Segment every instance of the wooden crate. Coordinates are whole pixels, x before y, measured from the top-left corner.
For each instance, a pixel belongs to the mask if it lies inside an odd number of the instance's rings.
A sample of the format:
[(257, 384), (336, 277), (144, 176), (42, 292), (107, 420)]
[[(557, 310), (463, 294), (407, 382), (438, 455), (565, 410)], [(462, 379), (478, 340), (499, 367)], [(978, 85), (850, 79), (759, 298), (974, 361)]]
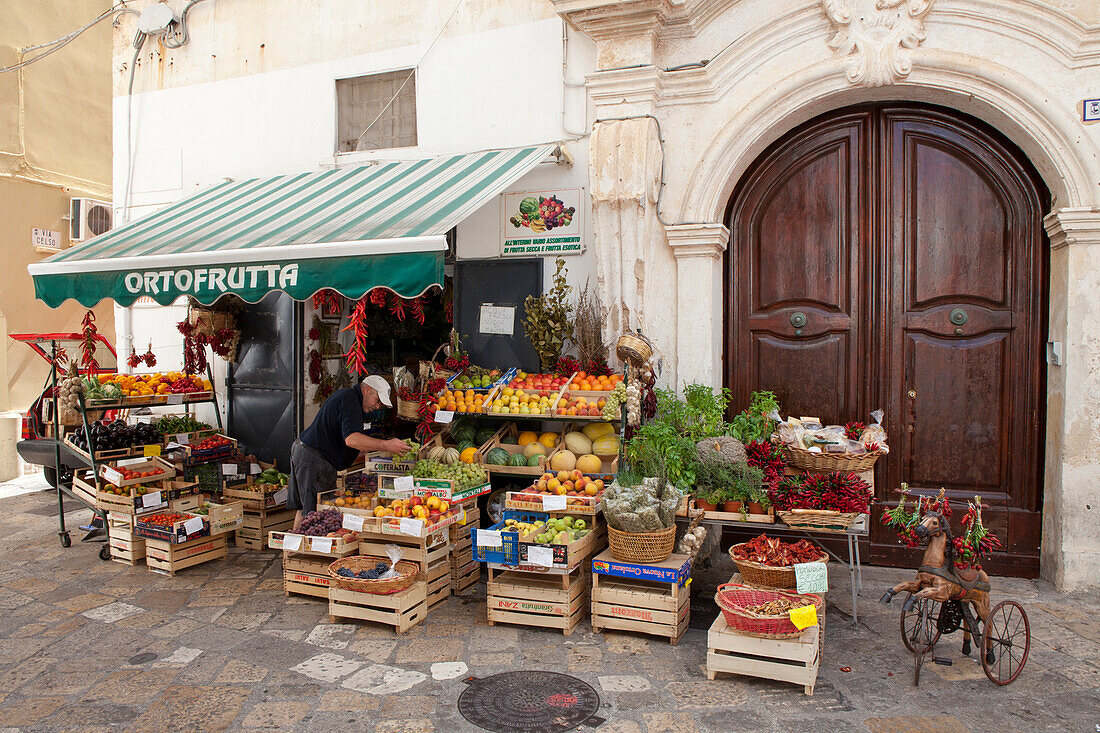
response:
[(113, 466), (104, 464), (100, 466), (100, 476), (116, 486), (123, 487), (133, 486), (139, 484), (157, 482), (175, 478), (176, 472), (171, 463), (158, 457), (151, 457), (140, 462), (130, 464), (124, 467), (136, 471), (144, 471), (160, 469), (161, 473), (149, 476), (141, 477), (125, 478)]
[(331, 579), (327, 572), (331, 559), (321, 556), (284, 552), (282, 557), (283, 565), (284, 590), (286, 595), (296, 594), (328, 599), (328, 595)]
[[(464, 513), (459, 520), (448, 528), (450, 538), (453, 543), (464, 538), (470, 539), (470, 528), (480, 528), (481, 524), (481, 512), (476, 504), (476, 500), (461, 503)], [(468, 504), (473, 506), (466, 506)]]
[(440, 559), (446, 561), (450, 551), (448, 535), (445, 529), (425, 537), (415, 537), (407, 535), (384, 534), (365, 531), (360, 533), (359, 554), (389, 560), (385, 549), (392, 544), (402, 548), (403, 554), (401, 559), (418, 563), (422, 572), (425, 572)]
[(567, 637), (589, 613), (589, 575), (584, 568), (578, 568), (569, 574), (552, 576), (509, 570), (495, 574), (490, 566), (487, 590), (487, 613), (489, 625), (506, 623), (561, 630)]
[(708, 633), (707, 674), (709, 679), (714, 680), (719, 673), (725, 673), (763, 678), (803, 685), (805, 694), (812, 696), (820, 663), (821, 643), (821, 631), (819, 627), (811, 627), (799, 637), (792, 639), (766, 639), (742, 635), (730, 630), (723, 615), (719, 614)]
[(429, 610), (435, 607), (451, 596), (451, 566), (447, 557), (442, 557), (429, 564), (425, 574), (427, 582), (427, 601)]
[(252, 512), (276, 512), (285, 510), (287, 487), (270, 484), (261, 484), (253, 483), (252, 478), (248, 477), (245, 482), (226, 486), (222, 493), (226, 500), (238, 500), (242, 502), (245, 510)]
[(269, 533), (274, 531), (281, 532), (289, 531), (293, 526), (295, 511), (283, 508), (254, 510), (247, 509), (247, 502), (244, 511), (242, 524), (236, 531), (235, 543), (239, 547), (245, 547), (249, 549), (262, 550), (268, 547)]
[(146, 561), (150, 569), (172, 576), (178, 571), (211, 561), (225, 558), (228, 552), (225, 534), (201, 538), (178, 544), (174, 544), (158, 540), (146, 540)]
[[(348, 543), (343, 537), (329, 538), (323, 538), (304, 535), (292, 535), (292, 533), (280, 531), (270, 531), (268, 537), (268, 548), (286, 550), (285, 541), (288, 536), (301, 538), (299, 546), (294, 552), (304, 554), (317, 555), (333, 559), (346, 557), (357, 553), (360, 543), (356, 540)], [(325, 540), (329, 540), (327, 549), (323, 549)]]
[(416, 581), (402, 592), (391, 594), (372, 594), (347, 590), (334, 585), (329, 587), (329, 614), (334, 624), (340, 618), (364, 621), (394, 626), (396, 633), (404, 633), (424, 619), (428, 613), (427, 594), (428, 581), (420, 579)]
[(472, 560), (466, 565), (461, 567), (451, 566), (450, 573), (450, 584), (453, 595), (459, 595), (477, 584), (480, 579), (480, 564)]
[(624, 630), (669, 638), (671, 644), (675, 644), (687, 630), (690, 612), (690, 593), (678, 583), (664, 583), (615, 577), (594, 573), (592, 577), (591, 601), (591, 624), (594, 631), (598, 632), (604, 629)]
[(146, 540), (135, 535), (134, 530), (133, 515), (110, 513), (108, 517), (108, 538), (111, 554), (111, 559), (122, 564), (134, 566), (144, 561), (146, 554)]

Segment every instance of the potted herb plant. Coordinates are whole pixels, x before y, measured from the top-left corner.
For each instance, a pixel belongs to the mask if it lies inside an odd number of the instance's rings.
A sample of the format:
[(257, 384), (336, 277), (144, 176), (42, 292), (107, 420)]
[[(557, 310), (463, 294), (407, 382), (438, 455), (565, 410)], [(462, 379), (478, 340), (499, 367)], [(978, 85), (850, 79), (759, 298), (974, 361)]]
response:
[(722, 492), (721, 511), (728, 513), (743, 513), (744, 500), (747, 498), (740, 487), (736, 485), (732, 485), (725, 488)]
[(746, 506), (747, 513), (762, 515), (767, 513), (770, 503), (766, 489), (762, 485), (750, 491), (749, 497)]

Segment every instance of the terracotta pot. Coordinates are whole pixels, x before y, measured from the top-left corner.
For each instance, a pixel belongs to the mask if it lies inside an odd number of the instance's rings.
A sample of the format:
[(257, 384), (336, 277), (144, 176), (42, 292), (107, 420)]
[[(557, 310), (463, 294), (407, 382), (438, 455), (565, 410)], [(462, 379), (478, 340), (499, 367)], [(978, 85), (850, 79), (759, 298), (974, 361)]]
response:
[(756, 502), (748, 502), (746, 505), (746, 509), (749, 514), (765, 515), (767, 512), (764, 507), (762, 503)]
[(700, 498), (695, 498), (695, 507), (702, 510), (707, 511), (717, 511), (717, 505), (706, 501)]
[(737, 500), (735, 501), (726, 501), (722, 503), (722, 511), (728, 513), (742, 513), (742, 501)]

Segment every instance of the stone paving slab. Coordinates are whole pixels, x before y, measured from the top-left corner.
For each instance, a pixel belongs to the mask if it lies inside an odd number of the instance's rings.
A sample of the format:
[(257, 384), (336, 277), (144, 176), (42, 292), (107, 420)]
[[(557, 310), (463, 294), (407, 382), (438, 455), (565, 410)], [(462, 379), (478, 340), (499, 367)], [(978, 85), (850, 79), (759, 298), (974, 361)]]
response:
[[(911, 656), (904, 652), (898, 632), (899, 602), (887, 608), (874, 602), (884, 588), (912, 575), (910, 570), (866, 568), (859, 626), (853, 628), (846, 574), (833, 573), (821, 667), (814, 696), (805, 696), (800, 686), (743, 677), (705, 678), (706, 630), (692, 627), (675, 647), (660, 638), (617, 632), (594, 634), (585, 622), (571, 635), (525, 627), (486, 624), (483, 582), (468, 596), (449, 599), (405, 635), (384, 626), (330, 622), (323, 600), (283, 595), (277, 553), (230, 549), (229, 558), (168, 576), (97, 559), (98, 544), (56, 545), (56, 519), (39, 512), (56, 500), (49, 493), (33, 492), (0, 499), (0, 563), (0, 733), (164, 731), (477, 731), (456, 710), (466, 677), (537, 669), (575, 675), (600, 694), (601, 733), (640, 733), (712, 731), (859, 731), (870, 733), (989, 731), (1093, 731), (1100, 722), (1100, 598), (1088, 593), (1061, 595), (1043, 581), (994, 578), (994, 600), (1011, 596), (1025, 605), (1032, 624), (1032, 651), (1025, 671), (1013, 685), (998, 688), (986, 679), (977, 661), (960, 656), (961, 635), (945, 637), (936, 654), (953, 658), (951, 667), (927, 663), (919, 688), (911, 686)], [(715, 588), (734, 572), (725, 557), (722, 565), (697, 571), (692, 584), (697, 626)]]

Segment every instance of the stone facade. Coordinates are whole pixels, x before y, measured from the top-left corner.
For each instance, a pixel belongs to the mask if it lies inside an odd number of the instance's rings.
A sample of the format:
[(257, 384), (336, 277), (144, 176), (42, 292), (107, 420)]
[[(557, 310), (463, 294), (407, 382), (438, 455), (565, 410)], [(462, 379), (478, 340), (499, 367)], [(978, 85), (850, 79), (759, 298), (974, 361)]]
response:
[(822, 113), (861, 102), (901, 100), (940, 104), (983, 119), (1013, 141), (1030, 159), (1052, 193), (1052, 209), (1045, 221), (1050, 247), (1049, 340), (1063, 344), (1062, 364), (1048, 369), (1042, 574), (1066, 590), (1095, 584), (1100, 571), (1100, 499), (1095, 488), (1100, 477), (1100, 191), (1100, 125), (1082, 121), (1082, 101), (1097, 92), (1094, 84), (1100, 65), (1100, 5), (1073, 1), (1004, 3), (975, 0), (551, 0), (560, 15), (596, 42), (597, 69), (586, 81), (595, 115), (590, 169), (600, 277), (608, 305), (620, 308), (621, 326), (645, 328), (667, 359), (667, 383), (722, 382), (723, 276), (726, 206), (741, 175), (764, 149), (794, 127)]

